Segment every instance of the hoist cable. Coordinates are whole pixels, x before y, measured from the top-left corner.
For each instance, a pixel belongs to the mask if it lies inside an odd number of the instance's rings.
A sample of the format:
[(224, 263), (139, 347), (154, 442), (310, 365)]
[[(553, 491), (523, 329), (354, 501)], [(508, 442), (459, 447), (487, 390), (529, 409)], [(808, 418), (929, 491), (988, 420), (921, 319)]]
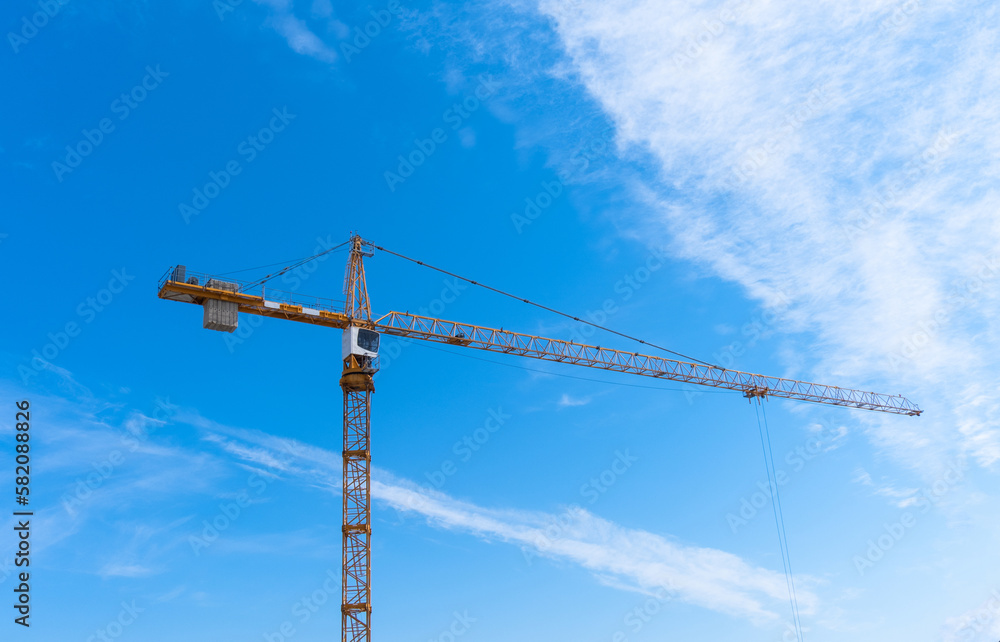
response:
[[(771, 499), (772, 506), (782, 559), (794, 627), (797, 641), (802, 642), (801, 624), (791, 565), (786, 533), (780, 499), (769, 433), (763, 404), (758, 397), (757, 403), (754, 407), (766, 470), (770, 487), (772, 488)], [(764, 415), (764, 425), (760, 424), (762, 411)]]

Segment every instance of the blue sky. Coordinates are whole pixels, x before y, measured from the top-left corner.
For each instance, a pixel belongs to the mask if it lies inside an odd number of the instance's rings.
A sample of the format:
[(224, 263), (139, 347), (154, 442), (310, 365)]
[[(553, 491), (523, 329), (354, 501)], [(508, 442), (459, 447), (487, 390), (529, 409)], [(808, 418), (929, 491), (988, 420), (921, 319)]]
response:
[[(255, 0), (158, 4), (45, 0), (4, 6), (1, 268), (6, 276), (0, 438), (13, 444), (14, 400), (30, 399), (33, 413), (33, 628), (39, 640), (327, 640), (339, 633), (340, 501), (340, 333), (284, 322), (243, 318), (235, 336), (202, 330), (199, 309), (158, 300), (156, 282), (172, 264), (211, 274), (284, 263), (345, 241), (353, 230), (392, 250), (726, 367), (908, 396), (927, 411), (920, 419), (771, 400), (767, 412), (805, 640), (996, 640), (1000, 634), (998, 567), (998, 270), (998, 8), (987, 2), (629, 2), (373, 3)], [(790, 640), (791, 613), (753, 406), (734, 394), (496, 355), (388, 340), (374, 400), (374, 635), (378, 640)], [(634, 350), (634, 344), (474, 288), (458, 289), (443, 276), (382, 253), (366, 261), (374, 311), (436, 311), (443, 318)], [(273, 285), (302, 295), (341, 298), (345, 253), (336, 252)], [(2, 560), (14, 555), (13, 521), (3, 517)], [(10, 566), (0, 562), (3, 591), (14, 590)], [(14, 472), (12, 448), (3, 448), (3, 471)], [(9, 618), (3, 635), (26, 635)]]

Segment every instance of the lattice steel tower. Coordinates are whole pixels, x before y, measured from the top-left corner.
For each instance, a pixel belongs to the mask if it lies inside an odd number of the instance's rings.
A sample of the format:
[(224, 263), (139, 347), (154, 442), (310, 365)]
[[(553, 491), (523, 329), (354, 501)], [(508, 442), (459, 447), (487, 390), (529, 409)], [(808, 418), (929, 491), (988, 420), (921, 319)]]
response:
[(351, 238), (351, 253), (345, 282), (346, 308), (349, 323), (343, 334), (343, 369), (340, 381), (344, 400), (343, 427), (343, 512), (342, 535), (343, 554), (342, 567), (342, 642), (368, 642), (370, 638), (371, 598), (371, 563), (370, 452), (371, 399), (374, 392), (373, 376), (377, 369), (378, 334), (363, 327), (371, 324), (371, 315), (362, 260), (365, 255), (360, 237)]

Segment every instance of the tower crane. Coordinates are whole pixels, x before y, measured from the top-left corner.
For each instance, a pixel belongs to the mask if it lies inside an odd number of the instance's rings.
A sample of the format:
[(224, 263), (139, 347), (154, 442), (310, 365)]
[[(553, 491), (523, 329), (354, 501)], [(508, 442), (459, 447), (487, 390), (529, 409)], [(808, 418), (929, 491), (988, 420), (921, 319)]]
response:
[(379, 250), (425, 265), (353, 235), (346, 244), (349, 248), (344, 302), (276, 293), (268, 294), (261, 282), (243, 283), (189, 273), (184, 265), (171, 268), (159, 282), (159, 298), (202, 305), (204, 328), (234, 333), (241, 313), (277, 318), (342, 330), (342, 374), (340, 380), (343, 396), (342, 642), (369, 642), (371, 621), (370, 538), (371, 397), (374, 392), (373, 375), (377, 372), (380, 337), (385, 335), (477, 349), (742, 392), (747, 399), (782, 398), (912, 416), (923, 413), (916, 405), (903, 397), (731, 370), (692, 359), (684, 360), (642, 354), (395, 311), (373, 318), (362, 260)]

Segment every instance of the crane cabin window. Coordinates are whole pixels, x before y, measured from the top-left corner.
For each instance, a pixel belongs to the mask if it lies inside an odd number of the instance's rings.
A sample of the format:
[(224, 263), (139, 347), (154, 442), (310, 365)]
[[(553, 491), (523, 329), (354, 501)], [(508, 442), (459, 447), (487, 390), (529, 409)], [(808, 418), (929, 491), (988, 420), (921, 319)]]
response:
[(357, 345), (363, 349), (377, 354), (379, 345), (380, 335), (376, 332), (364, 329), (359, 329), (357, 337)]

